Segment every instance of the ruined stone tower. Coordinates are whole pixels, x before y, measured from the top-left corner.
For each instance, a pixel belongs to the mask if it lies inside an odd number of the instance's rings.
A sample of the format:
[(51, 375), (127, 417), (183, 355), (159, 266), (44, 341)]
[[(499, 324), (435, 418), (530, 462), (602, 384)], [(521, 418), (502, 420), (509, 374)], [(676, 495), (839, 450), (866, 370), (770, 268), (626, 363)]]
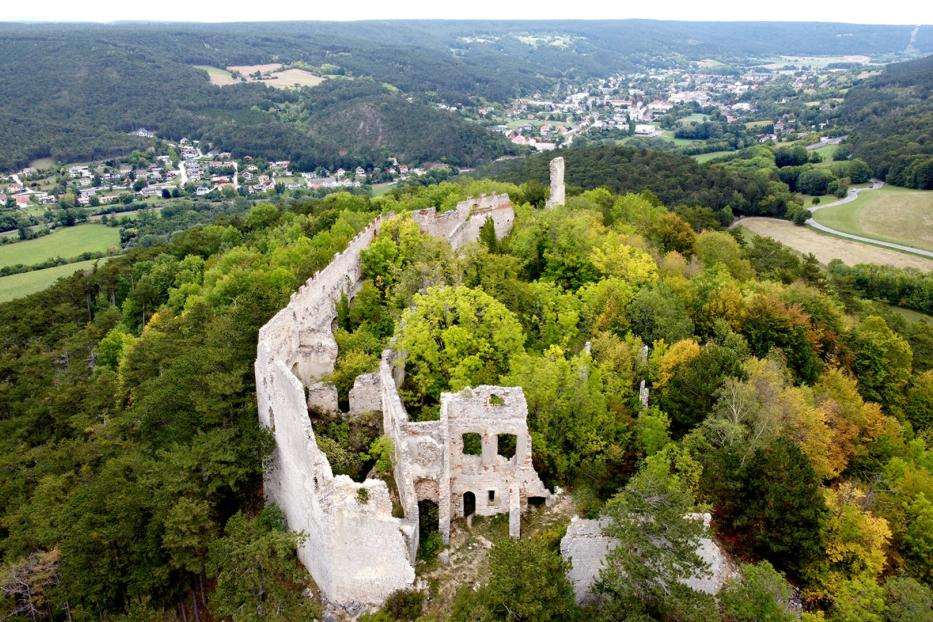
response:
[(565, 166), (563, 157), (556, 157), (550, 161), (550, 196), (546, 204), (546, 208), (551, 208), (557, 206), (563, 206), (565, 203), (565, 197), (564, 174)]

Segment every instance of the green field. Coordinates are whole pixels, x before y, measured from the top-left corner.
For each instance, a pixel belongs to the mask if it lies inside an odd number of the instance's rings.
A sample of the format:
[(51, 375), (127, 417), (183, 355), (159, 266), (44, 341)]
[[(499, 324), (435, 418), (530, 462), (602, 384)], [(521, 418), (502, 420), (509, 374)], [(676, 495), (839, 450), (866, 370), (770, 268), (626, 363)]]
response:
[(5, 266), (21, 264), (32, 265), (58, 257), (66, 259), (76, 257), (86, 252), (103, 252), (119, 247), (120, 235), (119, 229), (98, 224), (86, 224), (62, 229), (48, 235), (35, 239), (0, 246), (0, 266)]
[(44, 290), (60, 278), (68, 276), (80, 270), (90, 269), (98, 261), (102, 262), (106, 259), (90, 260), (40, 270), (0, 277), (0, 303)]
[(698, 163), (703, 163), (716, 158), (732, 154), (737, 152), (739, 150), (725, 150), (723, 151), (718, 151), (700, 154), (697, 154), (692, 156)]
[(829, 166), (834, 163), (833, 158), (834, 154), (839, 147), (839, 145), (826, 145), (811, 151), (819, 154), (824, 160), (817, 166), (822, 165)]
[(814, 219), (820, 223), (838, 230), (884, 241), (898, 243), (933, 251), (933, 191), (924, 191), (893, 187), (887, 185), (879, 189), (863, 191), (855, 201), (815, 212)]
[(381, 196), (390, 192), (397, 182), (385, 182), (385, 183), (372, 184), (372, 193), (373, 197)]

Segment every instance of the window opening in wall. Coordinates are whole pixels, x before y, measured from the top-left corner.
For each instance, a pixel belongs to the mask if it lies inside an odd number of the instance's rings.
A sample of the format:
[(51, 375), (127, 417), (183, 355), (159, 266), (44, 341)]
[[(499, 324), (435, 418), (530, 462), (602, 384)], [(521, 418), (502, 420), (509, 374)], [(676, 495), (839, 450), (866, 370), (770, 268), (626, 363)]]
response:
[(497, 437), (497, 447), (498, 445), (497, 453), (508, 460), (514, 457), (516, 453), (517, 440), (517, 436), (513, 434), (499, 434)]
[(489, 490), (488, 493), (488, 499), (489, 503), (491, 503), (495, 502), (495, 490)]
[(546, 501), (546, 497), (536, 496), (528, 496), (528, 503), (529, 507), (534, 508), (541, 507), (545, 505)]
[(481, 436), (479, 433), (471, 432), (462, 435), (463, 449), (463, 453), (466, 455), (474, 455), (478, 456), (482, 454), (482, 445)]

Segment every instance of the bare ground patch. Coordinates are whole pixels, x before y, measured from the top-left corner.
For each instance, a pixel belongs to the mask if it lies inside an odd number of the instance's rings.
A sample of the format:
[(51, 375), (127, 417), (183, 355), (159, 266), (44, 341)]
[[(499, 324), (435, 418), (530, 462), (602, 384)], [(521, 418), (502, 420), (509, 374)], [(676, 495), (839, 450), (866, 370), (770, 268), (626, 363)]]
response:
[(797, 226), (787, 221), (769, 218), (753, 217), (743, 219), (736, 224), (754, 233), (771, 238), (803, 254), (812, 253), (820, 262), (825, 264), (836, 258), (849, 265), (863, 263), (915, 268), (924, 271), (933, 270), (933, 261), (921, 257), (822, 234), (808, 228)]

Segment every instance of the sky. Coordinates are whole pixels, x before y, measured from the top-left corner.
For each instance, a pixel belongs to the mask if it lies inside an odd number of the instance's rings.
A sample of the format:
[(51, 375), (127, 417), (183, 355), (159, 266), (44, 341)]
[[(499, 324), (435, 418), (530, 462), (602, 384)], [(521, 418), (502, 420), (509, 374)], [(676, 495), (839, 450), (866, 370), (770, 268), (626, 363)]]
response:
[(92, 21), (105, 22), (125, 20), (226, 22), (239, 21), (408, 19), (614, 19), (640, 18), (672, 20), (735, 21), (823, 21), (871, 24), (933, 24), (933, 3), (928, 0), (888, 0), (883, 3), (866, 3), (849, 0), (782, 0), (778, 2), (760, 2), (753, 0), (666, 0), (659, 2), (624, 0), (592, 0), (588, 2), (544, 0), (361, 0), (338, 2), (322, 0), (276, 0), (269, 2), (174, 0), (143, 2), (136, 0), (45, 0), (41, 2), (5, 2), (0, 21)]

